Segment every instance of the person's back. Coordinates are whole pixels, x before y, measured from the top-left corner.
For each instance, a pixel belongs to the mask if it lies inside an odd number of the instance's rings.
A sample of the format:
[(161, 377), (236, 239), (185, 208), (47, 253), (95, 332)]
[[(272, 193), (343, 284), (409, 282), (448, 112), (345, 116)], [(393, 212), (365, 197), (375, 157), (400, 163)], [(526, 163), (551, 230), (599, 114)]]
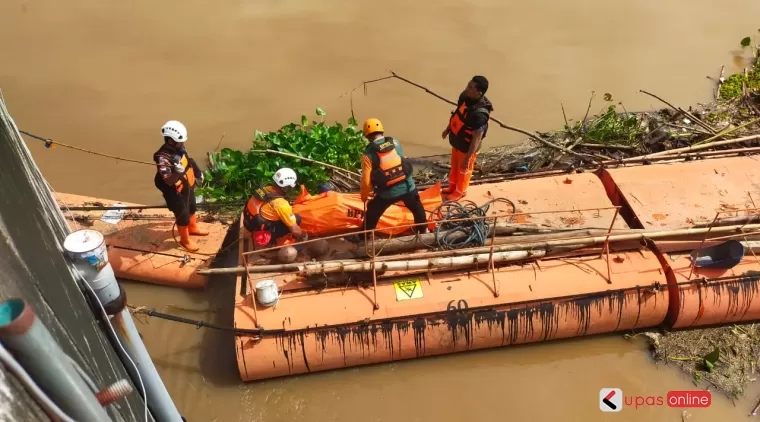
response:
[[(416, 189), (416, 187), (410, 167), (404, 168), (405, 164), (405, 159), (401, 145), (395, 138), (389, 137), (381, 137), (369, 143), (362, 158), (363, 164), (363, 172), (365, 167), (370, 172), (371, 184), (375, 194), (385, 198), (393, 198), (403, 195)], [(380, 175), (389, 172), (384, 170), (380, 164), (389, 163), (385, 166), (391, 173), (391, 175), (384, 177)], [(397, 183), (393, 183), (393, 177), (400, 179)], [(372, 180), (372, 174), (376, 175), (375, 180)], [(391, 143), (393, 146), (393, 150), (389, 151)], [(388, 180), (377, 180), (379, 179), (390, 179)]]
[(251, 197), (247, 209), (252, 212), (251, 206), (255, 207), (258, 213), (265, 219), (272, 222), (281, 221), (285, 222), (291, 219), (292, 215), (292, 208), (289, 203), (279, 191), (279, 189), (272, 185), (265, 185), (256, 191)]
[(270, 232), (275, 240), (283, 237), (290, 233), (297, 238), (306, 238), (300, 227), (300, 215), (294, 214), (290, 204), (284, 194), (296, 186), (296, 176), (294, 170), (287, 168), (282, 168), (273, 177), (276, 185), (267, 185), (256, 188), (243, 210), (243, 226), (252, 233), (263, 231)]
[[(376, 119), (369, 119), (364, 123), (363, 134), (370, 141), (362, 157), (361, 199), (366, 203), (366, 212), (364, 220), (364, 230), (374, 230), (383, 214), (392, 204), (401, 201), (413, 214), (416, 225), (426, 223), (426, 212), (423, 206), (412, 176), (413, 169), (411, 164), (404, 156), (399, 142), (392, 138), (384, 136), (384, 130), (380, 121)], [(415, 227), (415, 231), (425, 231), (425, 226)], [(369, 199), (371, 191), (375, 191), (375, 196)]]

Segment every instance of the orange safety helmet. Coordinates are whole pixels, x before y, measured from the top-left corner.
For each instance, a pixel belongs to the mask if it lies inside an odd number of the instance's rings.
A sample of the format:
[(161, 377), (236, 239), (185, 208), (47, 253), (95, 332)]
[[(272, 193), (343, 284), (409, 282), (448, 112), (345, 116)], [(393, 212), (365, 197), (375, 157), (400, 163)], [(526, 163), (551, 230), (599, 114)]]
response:
[(374, 118), (370, 118), (364, 122), (363, 127), (363, 131), (364, 137), (372, 133), (379, 132), (384, 132), (383, 126), (379, 119)]

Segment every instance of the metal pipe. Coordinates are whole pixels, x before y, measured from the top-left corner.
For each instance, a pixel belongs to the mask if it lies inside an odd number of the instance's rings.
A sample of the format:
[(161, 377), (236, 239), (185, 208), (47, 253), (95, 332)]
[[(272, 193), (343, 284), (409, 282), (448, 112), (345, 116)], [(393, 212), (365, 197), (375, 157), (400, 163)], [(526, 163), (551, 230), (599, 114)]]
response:
[(142, 377), (146, 392), (148, 405), (157, 422), (180, 422), (184, 421), (172, 400), (157, 371), (141, 339), (128, 309), (125, 308), (111, 318), (111, 322), (121, 343), (132, 358)]
[(27, 391), (37, 402), (47, 414), (52, 419), (56, 417), (63, 422), (76, 422), (63, 412), (58, 405), (49, 398), (34, 381), (26, 371), (4, 347), (0, 342), (0, 362), (21, 381)]
[(126, 306), (126, 296), (121, 288), (109, 263), (104, 238), (98, 231), (84, 229), (70, 233), (64, 241), (64, 247), (78, 272), (91, 288), (107, 313), (113, 316), (110, 320), (118, 341), (135, 364), (138, 373), (134, 374), (135, 368), (126, 366), (133, 379), (141, 378), (144, 387), (144, 398), (156, 422), (180, 422), (184, 421), (169, 394), (142, 341)]
[(75, 420), (87, 422), (110, 421), (109, 415), (96, 398), (94, 393), (80, 376), (54, 338), (28, 305), (22, 299), (11, 299), (0, 303), (0, 341), (12, 352), (15, 357), (52, 400), (68, 415)]

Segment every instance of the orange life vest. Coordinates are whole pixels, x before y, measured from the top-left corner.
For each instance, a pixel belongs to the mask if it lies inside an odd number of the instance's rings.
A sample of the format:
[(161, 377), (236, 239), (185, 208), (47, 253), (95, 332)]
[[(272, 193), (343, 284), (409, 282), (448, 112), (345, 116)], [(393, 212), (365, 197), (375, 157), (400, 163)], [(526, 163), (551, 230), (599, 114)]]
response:
[(396, 141), (390, 137), (386, 137), (380, 140), (372, 142), (367, 148), (371, 159), (373, 168), (370, 176), (371, 182), (376, 191), (381, 191), (403, 182), (411, 175), (413, 170), (410, 162), (404, 157), (399, 154), (396, 148)]
[[(489, 110), (483, 107), (470, 110), (466, 103), (462, 102), (451, 116), (449, 125), (450, 135), (450, 142), (453, 147), (463, 152), (467, 152), (470, 144), (473, 138), (473, 131), (479, 128), (472, 128), (466, 124), (468, 113), (484, 112), (490, 114)], [(484, 138), (487, 131), (487, 125), (482, 137)]]
[(256, 188), (246, 205), (246, 210), (250, 217), (253, 217), (259, 214), (261, 207), (275, 199), (279, 198), (283, 198), (283, 196), (276, 192), (274, 188), (270, 186), (265, 186)]
[[(186, 153), (179, 155), (172, 154), (166, 151), (159, 150), (155, 155), (162, 155), (168, 158), (171, 163), (173, 164), (178, 162), (184, 169), (183, 176), (176, 181), (174, 185), (177, 193), (183, 192), (184, 187), (184, 181), (186, 180), (189, 187), (194, 187), (196, 183), (194, 170)], [(172, 171), (176, 171), (176, 169), (172, 169)]]

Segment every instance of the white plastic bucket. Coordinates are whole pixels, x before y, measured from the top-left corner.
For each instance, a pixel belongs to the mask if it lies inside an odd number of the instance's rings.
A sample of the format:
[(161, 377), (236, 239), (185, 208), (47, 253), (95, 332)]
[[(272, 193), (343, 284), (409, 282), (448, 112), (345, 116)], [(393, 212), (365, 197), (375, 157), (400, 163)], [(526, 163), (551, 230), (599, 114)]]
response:
[(82, 229), (69, 234), (64, 241), (63, 246), (69, 257), (72, 258), (77, 266), (88, 266), (98, 272), (104, 268), (108, 263), (108, 256), (104, 236), (98, 231), (87, 229)]
[(266, 306), (270, 306), (274, 304), (279, 298), (279, 294), (275, 280), (267, 279), (269, 280), (263, 280), (259, 282), (255, 285), (257, 301), (262, 305)]

